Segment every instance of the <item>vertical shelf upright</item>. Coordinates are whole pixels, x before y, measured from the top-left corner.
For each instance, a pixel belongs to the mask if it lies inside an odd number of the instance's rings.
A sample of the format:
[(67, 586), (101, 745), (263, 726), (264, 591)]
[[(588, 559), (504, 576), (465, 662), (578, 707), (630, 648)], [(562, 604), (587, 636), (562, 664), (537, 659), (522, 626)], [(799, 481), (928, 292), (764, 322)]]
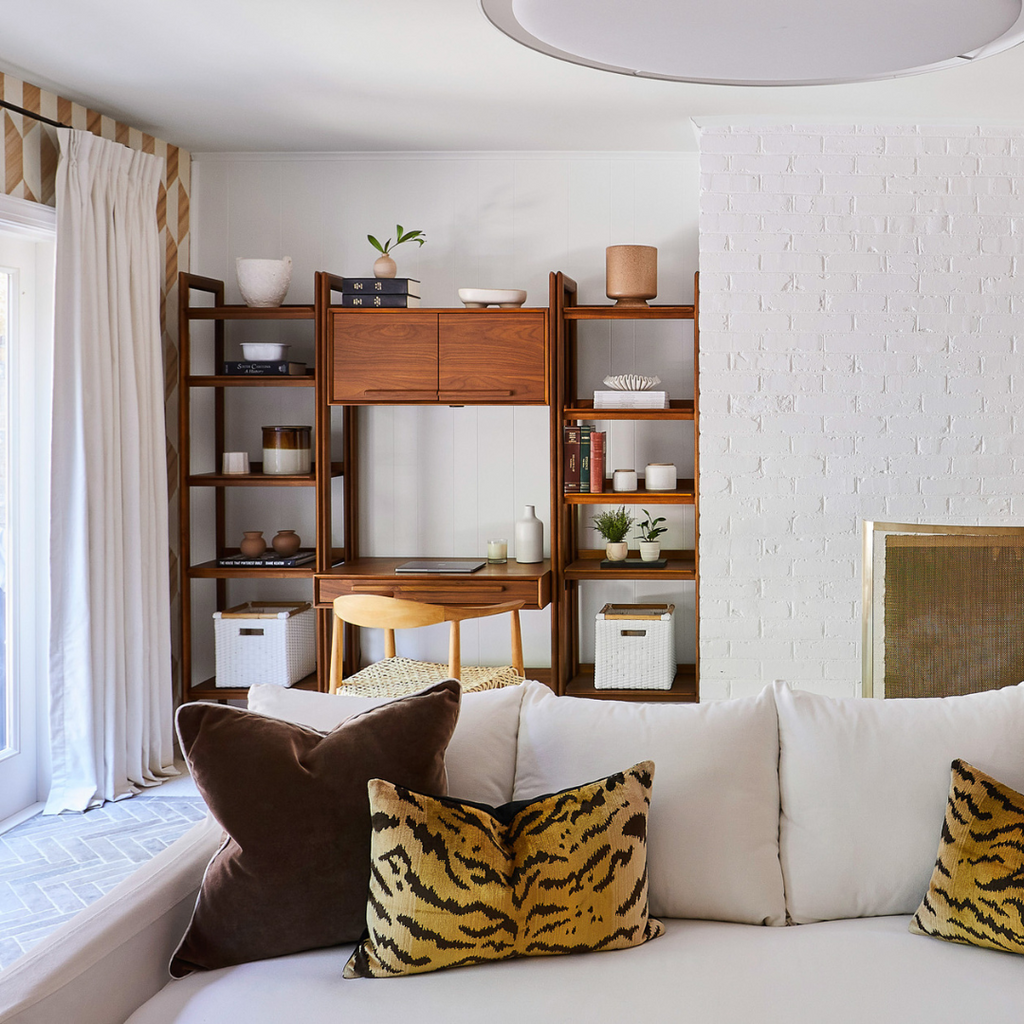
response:
[[(193, 633), (193, 586), (197, 580), (215, 580), (216, 609), (227, 608), (230, 579), (308, 579), (311, 593), (314, 576), (345, 557), (345, 545), (335, 546), (332, 534), (332, 482), (354, 463), (351, 457), (355, 442), (347, 416), (344, 422), (344, 461), (333, 461), (330, 412), (325, 393), (323, 312), (333, 290), (340, 288), (341, 279), (319, 271), (315, 280), (315, 303), (262, 307), (224, 304), (224, 282), (187, 273), (179, 273), (179, 494), (182, 628), (182, 699), (245, 699), (247, 689), (218, 687), (215, 678), (194, 680)], [(310, 474), (279, 476), (263, 474), (261, 463), (255, 462), (249, 475), (222, 474), (220, 465), (225, 445), (225, 416), (228, 393), (252, 389), (304, 389), (314, 398), (315, 464)], [(239, 550), (228, 546), (226, 527), (226, 497), (228, 489), (241, 488), (255, 499), (262, 488), (306, 488), (312, 495), (316, 505), (315, 552), (313, 562), (298, 567), (252, 568), (219, 566), (218, 560)], [(308, 321), (314, 329), (314, 368), (300, 376), (233, 376), (225, 373), (225, 324), (238, 321), (263, 322)], [(192, 419), (193, 390), (212, 389), (212, 443), (216, 469), (211, 472), (193, 472)], [(197, 488), (213, 488), (214, 559), (193, 562), (192, 525), (193, 501)], [(206, 354), (213, 373), (193, 373), (192, 323), (199, 321), (213, 321), (212, 353)], [(310, 689), (326, 689), (325, 635), (330, 633), (324, 610), (318, 610), (318, 670), (296, 685)], [(356, 498), (346, 478), (344, 504), (346, 531), (355, 520), (348, 514)], [(194, 291), (211, 297), (212, 305), (191, 305)]]
[[(577, 305), (577, 284), (560, 271), (549, 276), (550, 304), (555, 325), (555, 400), (559, 442), (564, 426), (590, 420), (609, 421), (657, 421), (691, 426), (694, 478), (678, 479), (674, 490), (647, 491), (642, 480), (635, 492), (613, 492), (609, 476), (603, 493), (566, 493), (562, 445), (553, 461), (553, 488), (560, 502), (557, 527), (556, 575), (561, 587), (558, 638), (559, 694), (636, 701), (695, 701), (699, 700), (699, 585), (698, 574), (699, 516), (698, 410), (699, 398), (697, 304), (699, 283), (695, 275), (694, 305), (654, 305), (643, 307)], [(580, 583), (613, 580), (674, 581), (693, 588), (695, 613), (694, 632), (696, 647), (694, 662), (678, 665), (671, 690), (595, 689), (593, 665), (581, 663)], [(668, 409), (594, 408), (594, 401), (578, 397), (579, 359), (577, 325), (584, 321), (641, 321), (662, 320), (693, 321), (693, 397), (672, 399)], [(663, 569), (601, 569), (602, 550), (581, 546), (583, 511), (593, 505), (663, 506), (672, 505), (693, 507), (694, 548), (661, 551), (669, 564)]]

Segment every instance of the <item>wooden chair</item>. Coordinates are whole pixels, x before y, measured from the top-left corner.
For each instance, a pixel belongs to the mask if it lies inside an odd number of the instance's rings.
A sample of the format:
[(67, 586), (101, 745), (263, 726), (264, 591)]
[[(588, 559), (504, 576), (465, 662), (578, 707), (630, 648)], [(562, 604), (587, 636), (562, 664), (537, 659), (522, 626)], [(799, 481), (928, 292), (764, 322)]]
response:
[[(347, 595), (335, 598), (329, 682), (331, 694), (340, 690), (365, 696), (398, 696), (418, 690), (429, 683), (451, 677), (460, 679), (464, 691), (487, 689), (518, 683), (525, 679), (519, 611), (522, 601), (485, 605), (436, 605), (375, 595)], [(462, 668), (460, 650), (460, 621), (500, 614), (511, 613), (512, 666)], [(400, 658), (396, 655), (395, 630), (436, 624), (450, 622), (449, 661), (446, 665)], [(385, 629), (385, 659), (343, 680), (344, 623), (362, 627)]]

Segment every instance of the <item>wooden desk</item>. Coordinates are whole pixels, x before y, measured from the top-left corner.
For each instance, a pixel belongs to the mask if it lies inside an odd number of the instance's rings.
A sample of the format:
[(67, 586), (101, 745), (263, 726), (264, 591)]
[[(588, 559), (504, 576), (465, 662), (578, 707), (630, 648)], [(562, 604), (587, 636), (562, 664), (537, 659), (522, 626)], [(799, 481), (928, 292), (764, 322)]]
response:
[(548, 606), (551, 599), (551, 564), (548, 559), (540, 563), (520, 564), (512, 560), (503, 565), (486, 565), (475, 572), (467, 574), (440, 574), (396, 573), (397, 566), (420, 556), (409, 556), (400, 558), (360, 558), (335, 566), (331, 573), (315, 575), (315, 600), (318, 607), (328, 609), (336, 597), (349, 594), (377, 594), (428, 603), (459, 604), (485, 604), (522, 600), (524, 609), (537, 610)]

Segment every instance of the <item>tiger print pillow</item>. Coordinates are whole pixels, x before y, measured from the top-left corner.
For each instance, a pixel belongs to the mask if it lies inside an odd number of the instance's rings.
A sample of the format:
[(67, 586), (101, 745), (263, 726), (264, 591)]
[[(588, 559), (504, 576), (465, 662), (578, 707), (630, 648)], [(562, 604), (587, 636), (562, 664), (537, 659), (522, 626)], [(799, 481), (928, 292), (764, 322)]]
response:
[(643, 762), (624, 772), (570, 790), (497, 808), (448, 798), (425, 796), (381, 780), (369, 781), (372, 826), (370, 887), (367, 911), (368, 938), (358, 946), (345, 967), (344, 977), (391, 977), (520, 956), (549, 955), (635, 946), (663, 933), (661, 923), (648, 916), (647, 820), (654, 769), (653, 762)]
[(951, 941), (1024, 954), (1024, 797), (960, 759), (952, 762), (952, 779), (936, 863), (927, 893), (910, 924), (910, 931)]

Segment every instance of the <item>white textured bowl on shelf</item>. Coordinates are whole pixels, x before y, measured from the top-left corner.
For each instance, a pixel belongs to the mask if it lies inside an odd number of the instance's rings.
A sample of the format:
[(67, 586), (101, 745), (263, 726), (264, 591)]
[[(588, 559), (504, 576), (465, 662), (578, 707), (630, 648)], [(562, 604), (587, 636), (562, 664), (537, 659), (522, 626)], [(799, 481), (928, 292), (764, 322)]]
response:
[(632, 374), (625, 374), (605, 377), (603, 383), (612, 390), (627, 391), (641, 391), (650, 389), (662, 382), (658, 376), (647, 376)]
[(251, 307), (275, 307), (281, 305), (290, 285), (292, 270), (292, 257), (277, 259), (245, 258), (239, 257), (236, 261), (236, 274), (240, 291), (246, 304)]
[(243, 359), (247, 361), (279, 361), (287, 359), (287, 354), (290, 344), (272, 343), (241, 343)]
[(486, 289), (462, 288), (458, 290), (459, 298), (467, 308), (481, 308), (491, 305), (497, 305), (503, 308), (518, 308), (524, 304), (527, 294), (526, 290), (516, 289)]

